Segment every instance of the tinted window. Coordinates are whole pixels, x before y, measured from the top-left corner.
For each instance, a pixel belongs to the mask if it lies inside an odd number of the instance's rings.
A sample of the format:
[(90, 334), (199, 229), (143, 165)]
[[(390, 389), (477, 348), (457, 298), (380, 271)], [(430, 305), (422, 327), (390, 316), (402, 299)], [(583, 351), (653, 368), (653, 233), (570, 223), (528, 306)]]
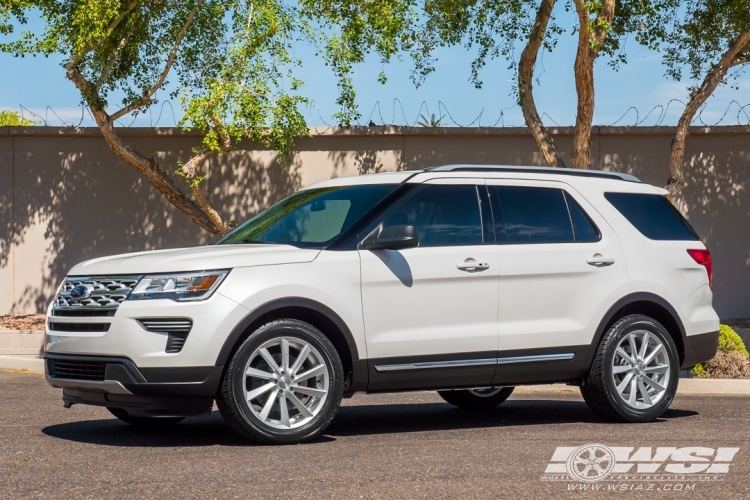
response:
[(384, 226), (413, 224), (417, 229), (420, 247), (483, 244), (482, 223), (476, 187), (467, 186), (432, 186), (418, 193), (399, 208), (385, 220)]
[(565, 197), (569, 208), (573, 224), (575, 240), (577, 242), (594, 242), (600, 240), (600, 234), (598, 230), (577, 202), (569, 195), (565, 192)]
[(646, 237), (653, 240), (699, 240), (698, 236), (683, 217), (665, 197), (657, 195), (636, 193), (605, 193), (606, 199), (635, 227)]
[(563, 191), (558, 189), (509, 186), (491, 186), (491, 194), (498, 242), (517, 243), (539, 243), (574, 242), (574, 235), (571, 220)]
[(348, 186), (303, 190), (281, 201), (243, 224), (218, 241), (217, 244), (248, 243), (278, 243), (313, 248), (323, 248), (360, 219), (378, 203), (395, 190), (398, 184), (370, 185)]

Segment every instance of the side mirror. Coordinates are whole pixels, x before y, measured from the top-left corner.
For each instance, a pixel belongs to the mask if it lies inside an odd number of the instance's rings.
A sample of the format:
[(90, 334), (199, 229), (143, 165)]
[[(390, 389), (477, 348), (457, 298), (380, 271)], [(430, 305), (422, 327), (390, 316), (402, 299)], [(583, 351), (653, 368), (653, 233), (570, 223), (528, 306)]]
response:
[(362, 246), (367, 250), (382, 250), (387, 249), (394, 250), (418, 247), (418, 237), (416, 229), (413, 225), (395, 225), (384, 227), (377, 236), (373, 233), (363, 241)]

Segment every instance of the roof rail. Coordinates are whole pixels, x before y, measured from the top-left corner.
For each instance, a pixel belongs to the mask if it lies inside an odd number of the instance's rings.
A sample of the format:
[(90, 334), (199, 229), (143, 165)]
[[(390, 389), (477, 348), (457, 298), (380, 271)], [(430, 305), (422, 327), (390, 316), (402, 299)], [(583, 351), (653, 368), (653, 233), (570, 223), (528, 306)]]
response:
[(491, 165), (454, 164), (450, 165), (443, 165), (425, 168), (423, 172), (449, 172), (472, 171), (476, 172), (489, 171), (520, 173), (548, 174), (557, 175), (565, 175), (589, 177), (606, 178), (641, 183), (641, 180), (634, 176), (629, 174), (596, 170), (589, 170), (554, 167), (518, 166), (502, 165)]

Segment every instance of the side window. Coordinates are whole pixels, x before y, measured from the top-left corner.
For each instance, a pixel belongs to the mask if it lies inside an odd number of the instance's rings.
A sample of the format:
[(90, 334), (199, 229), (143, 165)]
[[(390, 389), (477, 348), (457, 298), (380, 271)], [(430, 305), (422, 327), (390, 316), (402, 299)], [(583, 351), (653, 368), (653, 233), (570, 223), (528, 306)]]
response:
[(601, 240), (601, 235), (598, 229), (586, 214), (580, 205), (566, 192), (565, 196), (570, 212), (574, 230), (575, 242), (593, 242)]
[[(491, 186), (491, 195), (494, 199), (492, 205), (498, 243), (550, 243), (575, 242), (575, 237), (571, 219), (563, 190), (558, 189), (515, 186)], [(498, 225), (502, 226), (499, 231)]]
[(476, 187), (467, 185), (457, 186), (432, 186), (418, 193), (388, 217), (383, 226), (402, 225), (406, 224), (413, 225), (417, 228), (420, 247), (469, 245), (483, 243), (482, 221)]

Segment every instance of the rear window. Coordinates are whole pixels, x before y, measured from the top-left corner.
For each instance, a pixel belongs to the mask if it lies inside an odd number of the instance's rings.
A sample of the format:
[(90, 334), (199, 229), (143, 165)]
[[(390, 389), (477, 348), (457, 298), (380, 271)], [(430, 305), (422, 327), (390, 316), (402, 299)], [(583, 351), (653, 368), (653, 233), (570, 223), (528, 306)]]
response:
[(658, 195), (637, 193), (605, 193), (605, 198), (637, 229), (646, 237), (652, 240), (668, 240), (672, 241), (689, 240), (699, 240), (698, 235), (666, 197)]

